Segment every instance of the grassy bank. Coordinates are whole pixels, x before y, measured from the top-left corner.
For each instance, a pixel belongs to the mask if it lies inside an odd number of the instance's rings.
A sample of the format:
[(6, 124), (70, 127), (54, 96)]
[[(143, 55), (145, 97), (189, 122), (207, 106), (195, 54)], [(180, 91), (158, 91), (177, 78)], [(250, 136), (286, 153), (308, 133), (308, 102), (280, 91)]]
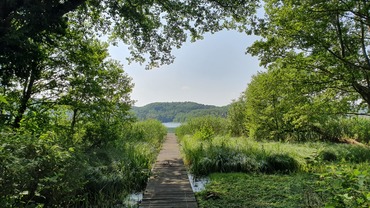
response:
[(206, 186), (206, 190), (198, 194), (198, 200), (202, 207), (326, 207), (368, 207), (370, 203), (370, 149), (367, 147), (348, 144), (338, 144), (318, 142), (294, 143), (268, 142), (259, 142), (245, 138), (232, 138), (225, 136), (218, 136), (206, 139), (194, 136), (184, 136), (180, 138), (185, 161), (192, 173), (196, 175), (210, 175), (211, 180), (210, 184)]
[(255, 172), (278, 173), (287, 173), (301, 171), (309, 171), (318, 166), (324, 162), (337, 162), (342, 161), (350, 163), (358, 163), (370, 160), (370, 152), (369, 148), (347, 144), (337, 144), (318, 142), (294, 143), (270, 142), (259, 142), (244, 138), (232, 138), (224, 136), (220, 136), (206, 140), (188, 136), (183, 136), (181, 141), (185, 162), (189, 167), (191, 172), (196, 175), (205, 175), (215, 172)]
[(314, 177), (308, 174), (275, 175), (261, 174), (227, 173), (215, 173), (210, 175), (211, 183), (207, 185), (206, 190), (197, 194), (197, 197), (200, 207), (226, 207), (230, 208), (237, 207), (275, 207), (279, 207), (283, 208), (292, 207), (320, 207), (322, 204), (320, 196), (313, 192)]

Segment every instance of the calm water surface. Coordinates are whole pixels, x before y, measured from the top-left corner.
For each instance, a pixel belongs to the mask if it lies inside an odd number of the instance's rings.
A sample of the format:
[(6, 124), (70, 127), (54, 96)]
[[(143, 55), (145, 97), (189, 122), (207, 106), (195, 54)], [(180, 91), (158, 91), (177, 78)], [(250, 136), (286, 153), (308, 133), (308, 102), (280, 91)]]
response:
[(161, 123), (168, 128), (176, 128), (180, 126), (181, 124), (182, 123), (173, 122), (170, 122), (166, 123)]

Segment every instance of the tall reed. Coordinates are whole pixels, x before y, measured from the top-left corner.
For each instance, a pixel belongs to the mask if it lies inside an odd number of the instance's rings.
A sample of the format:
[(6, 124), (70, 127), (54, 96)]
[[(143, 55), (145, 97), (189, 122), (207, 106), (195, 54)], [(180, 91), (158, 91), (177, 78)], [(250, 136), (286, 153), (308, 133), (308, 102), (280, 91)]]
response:
[(314, 161), (318, 162), (323, 152), (333, 150), (337, 156), (339, 161), (343, 160), (353, 162), (365, 162), (370, 160), (370, 149), (366, 147), (356, 146), (344, 144), (332, 144), (319, 142), (301, 143), (265, 142), (258, 142), (250, 139), (242, 138), (235, 138), (224, 136), (218, 136), (208, 140), (199, 139), (193, 136), (185, 136), (180, 139), (182, 146), (182, 151), (184, 155), (185, 163), (188, 165), (191, 172), (196, 175), (205, 175), (215, 172), (252, 172), (287, 173), (299, 171), (305, 171), (309, 169)]

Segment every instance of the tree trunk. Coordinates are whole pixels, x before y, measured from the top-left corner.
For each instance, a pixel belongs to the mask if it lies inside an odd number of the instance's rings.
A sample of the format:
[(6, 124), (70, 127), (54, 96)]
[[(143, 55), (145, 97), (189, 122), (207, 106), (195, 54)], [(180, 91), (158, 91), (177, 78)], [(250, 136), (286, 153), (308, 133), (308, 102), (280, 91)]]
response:
[(35, 74), (34, 70), (31, 70), (31, 73), (30, 78), (28, 83), (27, 85), (27, 81), (26, 81), (23, 92), (22, 97), (20, 101), (20, 107), (18, 108), (18, 112), (15, 118), (13, 125), (15, 128), (19, 128), (20, 126), (20, 121), (21, 121), (26, 110), (28, 106), (28, 102), (30, 99), (32, 94), (32, 90), (35, 80), (36, 75)]
[(354, 88), (361, 96), (366, 102), (368, 105), (369, 108), (370, 106), (370, 88), (366, 87), (361, 85), (356, 82), (351, 85), (354, 87)]
[(74, 133), (74, 130), (77, 119), (78, 108), (77, 110), (76, 107), (73, 111), (72, 119), (71, 126), (71, 135), (75, 134)]

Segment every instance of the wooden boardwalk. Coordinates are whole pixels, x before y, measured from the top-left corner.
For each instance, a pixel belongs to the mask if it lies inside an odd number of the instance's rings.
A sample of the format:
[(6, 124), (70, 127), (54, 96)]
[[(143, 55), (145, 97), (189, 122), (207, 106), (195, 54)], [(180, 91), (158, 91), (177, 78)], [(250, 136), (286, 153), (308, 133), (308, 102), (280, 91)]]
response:
[(168, 132), (166, 140), (160, 152), (153, 170), (153, 174), (149, 181), (146, 189), (144, 193), (142, 203), (141, 201), (140, 207), (145, 208), (159, 207), (164, 208), (197, 208), (198, 206), (194, 194), (191, 187), (183, 161), (180, 154), (179, 147), (175, 134)]

